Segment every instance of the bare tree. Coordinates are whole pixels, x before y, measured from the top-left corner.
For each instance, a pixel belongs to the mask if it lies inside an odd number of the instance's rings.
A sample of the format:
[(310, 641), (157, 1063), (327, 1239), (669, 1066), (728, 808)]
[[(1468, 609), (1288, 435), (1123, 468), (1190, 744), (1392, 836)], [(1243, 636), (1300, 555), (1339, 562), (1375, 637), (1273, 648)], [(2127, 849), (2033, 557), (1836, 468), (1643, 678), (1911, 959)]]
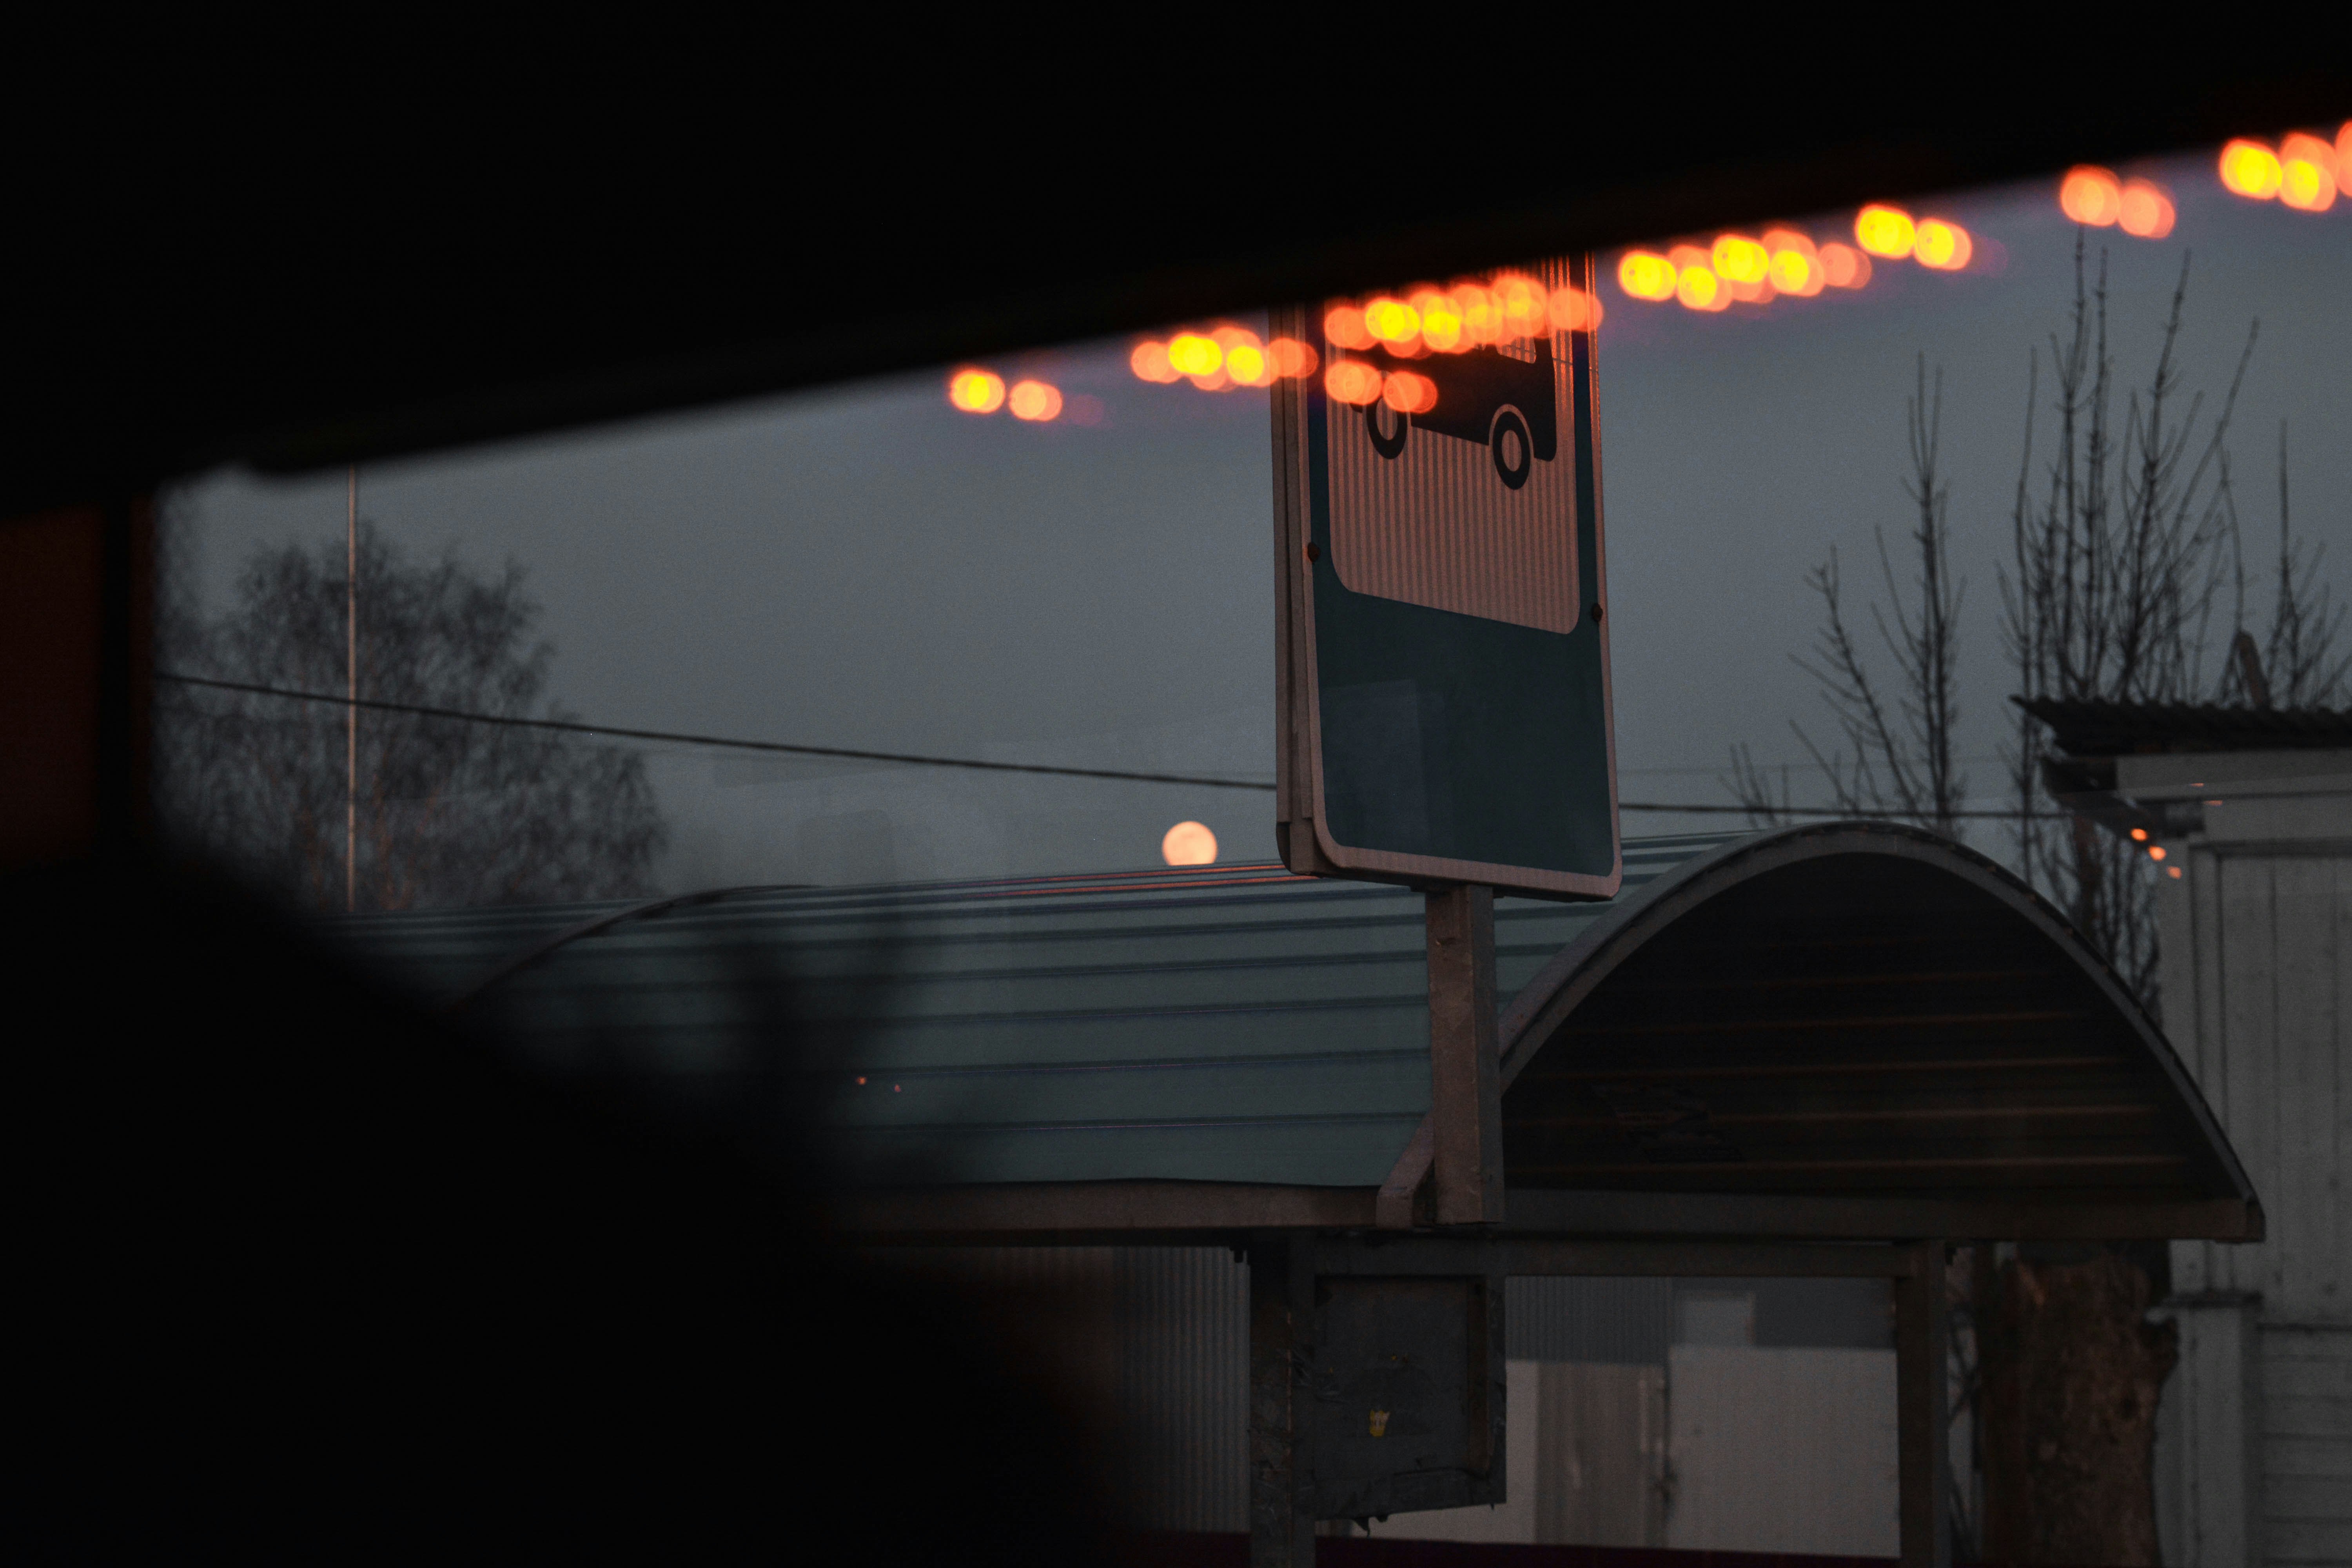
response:
[[(639, 755), (529, 729), (362, 710), (359, 716), (357, 882), (359, 908), (375, 910), (627, 896), (643, 891), (666, 837)], [(157, 719), (158, 799), (170, 834), (299, 906), (335, 910), (344, 907), (346, 711), (331, 705), (163, 683)], [(478, 576), (453, 555), (417, 563), (362, 521), (358, 542), (360, 697), (509, 718), (565, 716), (541, 703), (554, 650), (530, 635), (540, 614), (514, 562), (494, 576)], [(166, 656), (180, 672), (289, 690), (341, 692), (345, 676), (345, 558), (341, 542), (310, 553), (296, 546), (257, 553), (246, 564), (234, 609), (206, 624), (178, 604), (167, 605)]]
[[(2263, 708), (2325, 708), (2352, 700), (2352, 651), (2338, 652), (2347, 614), (2320, 575), (2325, 544), (2304, 546), (2291, 534), (2288, 429), (2282, 420), (2278, 453), (2278, 540), (2270, 627), (2260, 647), (2248, 628), (2246, 554), (2233, 501), (2229, 509), (2237, 604), (2231, 660), (2225, 670), (2221, 696)], [(2223, 487), (2229, 489), (2225, 454)]]
[[(1798, 665), (1815, 679), (1846, 744), (1825, 754), (1801, 725), (1791, 724), (1801, 744), (1829, 778), (1834, 806), (1844, 813), (1900, 818), (1958, 838), (1968, 784), (1957, 767), (1952, 743), (1958, 716), (1956, 635), (1966, 586), (1952, 576), (1948, 561), (1948, 487), (1938, 471), (1942, 371), (1930, 379), (1924, 354), (1918, 363), (1916, 390), (1906, 405), (1910, 468), (1904, 488), (1916, 509), (1908, 543), (1916, 563), (1912, 601), (1899, 588), (1883, 528), (1873, 530), (1886, 599), (1869, 607), (1877, 643), (1894, 661), (1892, 680), (1874, 676), (1866, 642), (1847, 621), (1836, 551), (1806, 579), (1822, 601), (1825, 619), (1811, 658), (1796, 657)], [(1776, 802), (1769, 779), (1742, 745), (1734, 749), (1731, 786), (1758, 826), (1779, 823), (1790, 810), (1785, 773)]]
[[(2203, 394), (2183, 397), (2176, 353), (2185, 307), (2188, 259), (2170, 301), (2152, 375), (2126, 395), (2118, 428), (2115, 363), (2108, 345), (2105, 256), (2094, 283), (2078, 237), (2074, 296), (2065, 339), (2053, 338), (2054, 449), (2037, 465), (2040, 356), (2029, 360), (2027, 433), (2012, 514), (2012, 565), (2002, 574), (2003, 634), (2021, 697), (2112, 702), (2185, 702), (2201, 695), (2208, 633), (2234, 531), (2225, 438), (2259, 328), (2252, 329), (2220, 410), (2200, 435)], [(2152, 877), (2137, 849), (2048, 800), (2043, 776), (2049, 742), (2042, 725), (2021, 710), (2009, 754), (2021, 868), (2151, 1006), (2158, 989)]]

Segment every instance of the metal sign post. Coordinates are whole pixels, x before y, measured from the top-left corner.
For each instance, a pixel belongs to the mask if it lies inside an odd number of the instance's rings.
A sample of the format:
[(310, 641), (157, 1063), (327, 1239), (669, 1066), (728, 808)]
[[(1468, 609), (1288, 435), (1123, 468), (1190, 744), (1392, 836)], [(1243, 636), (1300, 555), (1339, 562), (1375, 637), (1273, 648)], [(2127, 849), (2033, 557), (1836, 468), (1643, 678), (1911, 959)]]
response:
[[(1278, 598), (1277, 843), (1294, 872), (1407, 883), (1428, 890), (1434, 1208), (1439, 1224), (1499, 1223), (1503, 1209), (1492, 922), (1495, 889), (1570, 900), (1613, 896), (1622, 877), (1613, 767), (1591, 331), (1558, 331), (1540, 307), (1515, 331), (1488, 321), (1474, 334), (1460, 301), (1590, 296), (1592, 264), (1581, 258), (1413, 296), (1457, 315), (1443, 332), (1339, 333), (1299, 310), (1275, 313), (1274, 331), (1323, 344), (1323, 377), (1276, 383), (1273, 397)], [(1359, 318), (1422, 319), (1402, 300), (1389, 300)]]

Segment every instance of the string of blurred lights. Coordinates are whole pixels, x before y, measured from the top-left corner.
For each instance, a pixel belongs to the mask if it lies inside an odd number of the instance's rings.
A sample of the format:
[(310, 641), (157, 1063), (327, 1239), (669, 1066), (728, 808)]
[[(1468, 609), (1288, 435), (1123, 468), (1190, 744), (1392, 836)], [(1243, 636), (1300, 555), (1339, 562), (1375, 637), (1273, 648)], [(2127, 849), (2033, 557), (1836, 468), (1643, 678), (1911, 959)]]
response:
[[(1460, 353), (1554, 333), (1598, 329), (1604, 310), (1599, 295), (1570, 288), (1552, 289), (1522, 274), (1503, 272), (1490, 280), (1465, 280), (1444, 289), (1429, 285), (1328, 306), (1322, 323), (1328, 353), (1286, 336), (1271, 340), (1229, 322), (1140, 342), (1129, 353), (1129, 368), (1139, 380), (1217, 393), (1323, 374), (1325, 392), (1336, 401), (1362, 406), (1381, 401), (1407, 415), (1433, 408), (1438, 391), (1431, 377), (1343, 356), (1345, 351), (1381, 350), (1391, 359)], [(1888, 203), (1862, 207), (1853, 223), (1853, 240), (1817, 241), (1797, 226), (1777, 226), (1752, 236), (1727, 231), (1705, 247), (1693, 243), (1624, 251), (1614, 271), (1618, 287), (1629, 299), (1654, 303), (1674, 301), (1700, 313), (1866, 287), (1876, 262), (1912, 261), (1934, 271), (1962, 272), (1977, 256), (1977, 238), (1951, 218), (1915, 216)], [(2287, 132), (2275, 145), (2250, 138), (2232, 139), (2221, 152), (2217, 172), (2225, 189), (2242, 197), (2321, 213), (2352, 192), (2352, 120), (2330, 141), (2308, 132)], [(2153, 180), (2080, 164), (2061, 177), (2057, 202), (2068, 219), (2086, 226), (2116, 227), (2136, 238), (2164, 239), (2178, 216), (2170, 193)], [(973, 366), (952, 374), (947, 394), (953, 407), (976, 416), (1008, 410), (1016, 420), (1042, 424), (1060, 417), (1065, 401), (1058, 388), (1035, 379), (1007, 383), (993, 372)]]
[(2224, 188), (2242, 197), (2262, 201), (2275, 200), (2291, 208), (2314, 213), (2329, 210), (2340, 194), (2352, 198), (2352, 120), (2337, 129), (2333, 142), (2307, 132), (2294, 132), (2283, 136), (2276, 146), (2247, 137), (2231, 141), (2220, 154), (2218, 173)]

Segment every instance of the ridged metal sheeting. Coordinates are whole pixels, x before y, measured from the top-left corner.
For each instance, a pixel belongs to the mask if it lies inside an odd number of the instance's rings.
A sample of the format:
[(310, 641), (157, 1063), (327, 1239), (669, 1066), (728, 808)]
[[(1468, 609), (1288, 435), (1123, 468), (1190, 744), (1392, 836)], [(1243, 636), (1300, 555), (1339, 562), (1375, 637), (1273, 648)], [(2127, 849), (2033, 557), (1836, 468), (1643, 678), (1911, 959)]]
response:
[(1570, 1278), (1512, 1278), (1506, 1282), (1507, 1353), (1510, 1359), (1556, 1363), (1664, 1365), (1674, 1333), (1674, 1281), (1666, 1279), (1577, 1277)]
[[(552, 1060), (596, 1047), (690, 1072), (738, 1063), (745, 1047), (816, 1018), (845, 1024), (830, 1079), (843, 1158), (869, 1181), (1001, 1182), (1159, 1178), (1369, 1187), (1383, 1180), (1428, 1106), (1426, 972), (1422, 898), (1402, 888), (1292, 877), (1277, 866), (1222, 866), (1195, 870), (857, 889), (751, 890), (615, 925), (563, 946), (494, 987), (478, 1012)], [(613, 905), (385, 915), (329, 924), (369, 958), (435, 998), (456, 997), (509, 957)], [(1498, 991), (1506, 1000), (1612, 906), (1507, 899), (1496, 903)], [(1624, 887), (1631, 893), (1725, 836), (1626, 841)]]

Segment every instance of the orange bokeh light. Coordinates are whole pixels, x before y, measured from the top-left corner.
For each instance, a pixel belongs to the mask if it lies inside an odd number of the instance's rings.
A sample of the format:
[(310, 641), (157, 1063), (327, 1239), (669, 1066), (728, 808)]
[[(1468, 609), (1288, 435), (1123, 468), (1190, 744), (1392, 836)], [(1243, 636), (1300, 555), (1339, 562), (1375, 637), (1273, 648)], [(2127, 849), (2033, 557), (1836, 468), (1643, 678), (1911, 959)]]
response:
[(1711, 249), (1709, 264), (1712, 270), (1723, 280), (1734, 284), (1752, 284), (1763, 281), (1769, 270), (1769, 256), (1766, 247), (1745, 236), (1727, 234), (1717, 237)]
[(1197, 332), (1178, 333), (1168, 342), (1167, 350), (1170, 365), (1181, 374), (1196, 378), (1215, 374), (1223, 366), (1223, 350), (1214, 338)]
[(1546, 335), (1550, 330), (1548, 319), (1548, 289), (1533, 279), (1519, 274), (1505, 274), (1495, 279), (1491, 291), (1499, 311), (1502, 331), (1511, 338), (1527, 338)]
[(2172, 202), (2164, 189), (2145, 179), (2132, 179), (2120, 191), (2118, 224), (2126, 233), (2141, 238), (2160, 239), (2168, 235), (2174, 226), (2176, 216)]
[(1423, 413), (1433, 407), (1437, 400), (1437, 389), (1431, 378), (1408, 371), (1397, 371), (1387, 375), (1380, 395), (1390, 406), (1406, 414)]
[(1472, 279), (1457, 281), (1453, 287), (1449, 296), (1462, 320), (1462, 342), (1465, 348), (1495, 343), (1504, 336), (1500, 308), (1492, 291), (1482, 282)]
[(2284, 174), (2275, 152), (2260, 142), (2240, 138), (2226, 144), (2220, 157), (2219, 171), (2223, 186), (2234, 194), (2256, 200), (2270, 200), (2279, 195)]
[(2069, 171), (2062, 182), (2058, 201), (2066, 217), (2078, 224), (2094, 226), (2105, 226), (2116, 223), (2120, 210), (2121, 189), (2115, 175), (2105, 168), (2083, 164)]
[(1139, 378), (1153, 383), (1167, 384), (1181, 379), (1181, 374), (1170, 363), (1167, 343), (1156, 341), (1147, 341), (1137, 345), (1130, 354), (1130, 368)]
[(1902, 209), (1877, 203), (1862, 208), (1854, 223), (1855, 238), (1864, 252), (1895, 260), (1911, 255), (1916, 239), (1916, 226), (1910, 215)]
[(2163, 847), (2151, 845), (2147, 851), (2151, 859), (2160, 862), (2167, 858), (2167, 851)]
[(1324, 322), (1324, 332), (1328, 342), (1343, 348), (1362, 349), (1370, 347), (1374, 341), (1365, 323), (1362, 310), (1350, 303), (1342, 301), (1328, 309)]
[(2284, 137), (2278, 151), (2283, 173), (2278, 198), (2285, 205), (2305, 211), (2325, 211), (2333, 205), (2337, 194), (2336, 149), (2318, 137), (2298, 132)]
[(1940, 218), (1927, 218), (1917, 224), (1913, 254), (1922, 265), (1937, 270), (1958, 270), (1966, 267), (1973, 252), (1973, 239), (1960, 226)]
[(1710, 268), (1701, 265), (1693, 265), (1682, 268), (1677, 279), (1676, 297), (1686, 308), (1697, 310), (1713, 311), (1727, 309), (1731, 297)]
[(2145, 842), (2149, 837), (2147, 829), (2140, 827), (2134, 827), (2129, 830), (2129, 836), (2135, 842)]
[(1426, 287), (1412, 292), (1409, 303), (1419, 313), (1422, 342), (1431, 350), (1442, 353), (1459, 353), (1471, 345), (1465, 341), (1464, 313), (1456, 296)]
[(1024, 380), (1013, 384), (1007, 395), (1008, 407), (1016, 419), (1031, 422), (1046, 422), (1056, 418), (1062, 411), (1064, 400), (1060, 391), (1049, 384), (1034, 380)]
[(1817, 247), (1807, 236), (1790, 229), (1776, 229), (1766, 232), (1762, 241), (1770, 257), (1767, 277), (1778, 291), (1800, 297), (1819, 295), (1825, 282)]
[(2352, 197), (2352, 121), (2347, 121), (2339, 129), (2335, 141), (2336, 173), (2339, 192)]
[(1872, 275), (1872, 265), (1868, 257), (1853, 247), (1836, 241), (1820, 247), (1819, 257), (1824, 281), (1830, 286), (1842, 289), (1859, 289), (1868, 283)]
[(1276, 375), (1270, 358), (1263, 347), (1254, 344), (1240, 344), (1227, 350), (1226, 368), (1235, 383), (1242, 385), (1258, 387), (1270, 385)]
[(1617, 271), (1618, 285), (1630, 298), (1661, 302), (1675, 298), (1680, 269), (1665, 257), (1646, 250), (1631, 250), (1622, 258)]
[(957, 372), (949, 382), (948, 395), (952, 405), (964, 412), (982, 415), (992, 413), (1005, 402), (1006, 387), (1001, 377), (985, 370), (971, 368)]
[(1381, 398), (1383, 375), (1377, 368), (1361, 361), (1339, 360), (1333, 362), (1325, 374), (1324, 383), (1327, 394), (1335, 401), (1356, 405), (1369, 405)]
[(1603, 308), (1599, 296), (1570, 286), (1551, 291), (1549, 305), (1549, 313), (1555, 331), (1573, 332), (1598, 330), (1603, 318)]
[(1381, 296), (1368, 302), (1363, 309), (1362, 317), (1366, 329), (1373, 338), (1385, 344), (1402, 344), (1417, 339), (1420, 330), (1420, 315), (1409, 303), (1392, 297)]
[(1311, 375), (1318, 366), (1318, 356), (1311, 346), (1294, 339), (1279, 336), (1267, 344), (1267, 353), (1276, 375), (1295, 379)]

